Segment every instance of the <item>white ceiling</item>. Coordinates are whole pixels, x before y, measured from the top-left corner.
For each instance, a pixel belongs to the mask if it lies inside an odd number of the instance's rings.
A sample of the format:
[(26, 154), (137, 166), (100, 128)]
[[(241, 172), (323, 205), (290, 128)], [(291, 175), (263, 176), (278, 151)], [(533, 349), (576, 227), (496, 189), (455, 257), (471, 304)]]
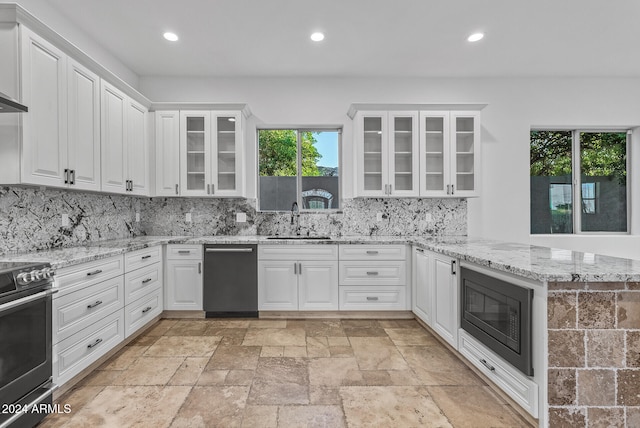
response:
[[(285, 76), (388, 77), (471, 76), (619, 76), (640, 77), (640, 0), (216, 0), (48, 0), (50, 4), (140, 76)], [(487, 36), (473, 45), (465, 40), (468, 34), (483, 30)], [(318, 44), (310, 41), (309, 34), (318, 30), (326, 32), (326, 40)], [(161, 33), (171, 30), (181, 37), (177, 43), (166, 42)]]

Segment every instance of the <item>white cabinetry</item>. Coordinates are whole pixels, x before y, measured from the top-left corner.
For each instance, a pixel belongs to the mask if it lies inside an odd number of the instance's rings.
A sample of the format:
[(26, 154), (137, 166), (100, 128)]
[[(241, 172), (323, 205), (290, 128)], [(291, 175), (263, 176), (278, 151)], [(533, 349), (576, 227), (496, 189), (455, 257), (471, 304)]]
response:
[(259, 245), (258, 264), (258, 310), (269, 310), (335, 310), (339, 309), (338, 298), (338, 254), (337, 245)]
[(410, 296), (407, 290), (407, 278), (406, 245), (340, 245), (339, 280), (340, 288), (339, 306), (341, 310), (410, 310)]
[(102, 108), (101, 113), (101, 128), (102, 150), (101, 154), (102, 172), (102, 190), (117, 193), (128, 193), (140, 195), (149, 195), (149, 179), (147, 129), (147, 112), (146, 108), (128, 97), (123, 92), (106, 82), (102, 80), (101, 91)]
[(155, 111), (155, 144), (156, 166), (155, 194), (158, 196), (180, 196), (180, 191), (179, 185), (180, 183), (180, 117), (178, 111)]
[(125, 321), (125, 337), (129, 337), (136, 331), (162, 313), (163, 309), (162, 247), (156, 246), (125, 254), (125, 309), (124, 313)]
[(421, 111), (420, 116), (420, 195), (440, 197), (444, 196), (457, 197), (464, 197), (477, 196), (480, 154), (480, 111)]
[(170, 310), (203, 310), (203, 287), (202, 264), (203, 255), (202, 250), (202, 245), (196, 245), (176, 244), (167, 246), (166, 261), (166, 275), (167, 281), (165, 291), (165, 309)]
[(457, 260), (438, 253), (430, 253), (431, 261), (434, 299), (432, 327), (439, 335), (456, 349), (458, 345), (459, 309), (458, 295), (457, 264)]
[(413, 271), (412, 296), (412, 307), (414, 314), (428, 325), (432, 327), (433, 301), (433, 282), (430, 277), (433, 261), (431, 253), (421, 248), (413, 247), (413, 256), (412, 267)]
[(357, 196), (386, 197), (418, 196), (419, 192), (418, 123), (418, 112), (380, 112), (359, 112), (356, 117), (357, 179)]
[(228, 197), (243, 196), (244, 192), (243, 177), (243, 114), (239, 111), (180, 111), (180, 187), (182, 196), (211, 196)]

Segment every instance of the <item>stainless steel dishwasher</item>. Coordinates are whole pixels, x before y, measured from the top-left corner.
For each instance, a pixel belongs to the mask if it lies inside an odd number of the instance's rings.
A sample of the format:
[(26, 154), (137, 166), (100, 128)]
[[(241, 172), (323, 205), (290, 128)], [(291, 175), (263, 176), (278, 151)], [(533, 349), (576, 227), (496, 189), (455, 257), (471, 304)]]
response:
[(240, 244), (236, 245), (228, 244), (217, 244), (213, 245), (205, 245), (203, 281), (203, 304), (206, 317), (258, 317), (257, 264), (257, 245)]

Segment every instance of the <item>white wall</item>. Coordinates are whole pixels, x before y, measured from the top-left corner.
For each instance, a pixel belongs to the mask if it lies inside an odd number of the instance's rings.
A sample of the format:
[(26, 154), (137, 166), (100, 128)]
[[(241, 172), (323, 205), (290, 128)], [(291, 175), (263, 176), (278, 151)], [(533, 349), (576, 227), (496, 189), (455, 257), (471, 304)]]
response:
[(126, 66), (110, 52), (92, 39), (87, 36), (80, 28), (69, 20), (46, 1), (48, 0), (12, 0), (59, 34), (65, 38), (99, 63), (115, 74), (135, 89), (138, 89), (139, 79), (138, 75)]
[[(621, 256), (640, 259), (640, 236), (582, 237), (568, 236), (555, 237), (529, 235), (529, 133), (531, 126), (580, 126), (627, 127), (640, 125), (640, 79), (519, 78), (447, 79), (349, 79), (327, 78), (221, 79), (184, 79), (140, 78), (140, 91), (153, 101), (247, 102), (254, 115), (248, 125), (250, 160), (255, 164), (255, 123), (275, 125), (344, 124), (343, 182), (345, 186), (344, 197), (351, 197), (353, 183), (352, 126), (346, 112), (351, 103), (377, 102), (386, 103), (488, 103), (482, 113), (482, 197), (468, 201), (469, 235)], [(636, 175), (628, 181), (635, 184), (635, 233), (639, 233), (637, 216), (640, 211), (640, 182)], [(249, 195), (255, 195), (255, 171), (248, 176)], [(636, 139), (634, 145), (637, 150), (640, 142)]]

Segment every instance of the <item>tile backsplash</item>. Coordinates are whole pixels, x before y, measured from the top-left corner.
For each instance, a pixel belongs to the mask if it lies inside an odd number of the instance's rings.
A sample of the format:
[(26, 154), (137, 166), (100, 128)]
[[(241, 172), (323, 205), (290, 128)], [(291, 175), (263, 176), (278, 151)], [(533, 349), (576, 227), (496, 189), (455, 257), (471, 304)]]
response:
[[(286, 212), (257, 212), (255, 199), (171, 198), (145, 198), (123, 195), (109, 195), (58, 189), (12, 186), (0, 188), (0, 254), (73, 246), (102, 240), (124, 238), (145, 235), (186, 235), (190, 236), (227, 235), (286, 235), (294, 233), (290, 214)], [(358, 235), (399, 236), (467, 235), (467, 204), (465, 199), (424, 199), (414, 198), (392, 199), (358, 198), (345, 200), (340, 212), (320, 213), (303, 213), (300, 217), (300, 233), (339, 236)], [(247, 222), (236, 223), (236, 213), (245, 213)], [(62, 215), (68, 215), (70, 225), (62, 226)], [(136, 213), (140, 214), (141, 222), (134, 221)], [(377, 220), (379, 212), (383, 220)]]

